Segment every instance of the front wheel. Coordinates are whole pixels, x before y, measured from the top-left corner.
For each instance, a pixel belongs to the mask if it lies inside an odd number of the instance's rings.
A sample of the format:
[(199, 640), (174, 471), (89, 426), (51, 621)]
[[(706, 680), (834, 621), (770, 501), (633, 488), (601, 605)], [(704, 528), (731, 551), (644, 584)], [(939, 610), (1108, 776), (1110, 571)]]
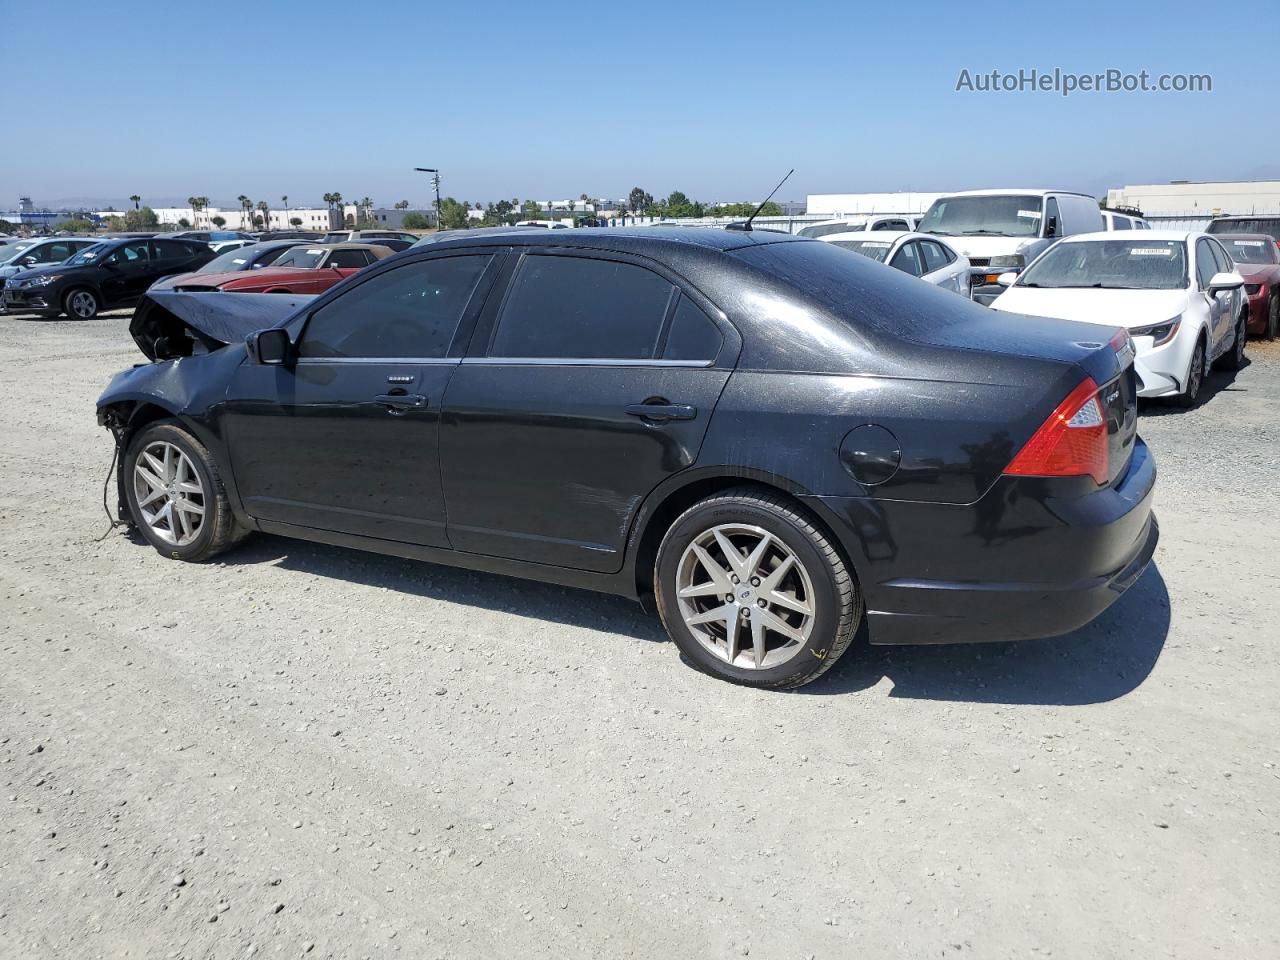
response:
[(754, 687), (787, 688), (807, 684), (825, 673), (849, 647), (862, 614), (862, 600), (844, 561), (830, 539), (796, 503), (781, 495), (740, 487), (698, 502), (676, 519), (662, 541), (655, 565), (655, 598), (665, 629), (692, 664), (719, 678)]
[(1175, 401), (1177, 405), (1188, 409), (1194, 407), (1197, 401), (1204, 374), (1205, 358), (1204, 339), (1198, 337), (1185, 380), (1185, 387), (1183, 392), (1175, 397)]
[(98, 296), (94, 291), (86, 288), (79, 288), (68, 291), (63, 300), (63, 310), (70, 319), (85, 320), (93, 319), (99, 311), (101, 306)]
[(1265, 332), (1265, 338), (1270, 341), (1275, 341), (1280, 333), (1280, 292), (1273, 295), (1269, 303), (1268, 319)]
[(167, 558), (191, 562), (204, 561), (232, 546), (242, 535), (234, 520), (216, 462), (205, 447), (175, 420), (158, 421), (137, 432), (128, 445), (121, 472), (131, 518), (148, 542)]

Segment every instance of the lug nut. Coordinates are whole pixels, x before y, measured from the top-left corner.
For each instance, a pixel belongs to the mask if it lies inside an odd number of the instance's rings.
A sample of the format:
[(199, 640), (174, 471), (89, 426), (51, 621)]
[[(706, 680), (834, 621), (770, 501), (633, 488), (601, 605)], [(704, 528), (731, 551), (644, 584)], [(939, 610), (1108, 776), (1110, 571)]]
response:
[(734, 585), (741, 583), (739, 578), (736, 574), (731, 576), (731, 581)]
[(758, 577), (751, 577), (750, 583), (752, 587), (759, 587), (761, 582)]
[(758, 606), (762, 608), (766, 607), (766, 601), (763, 599), (758, 599), (757, 602)]
[(725, 595), (725, 599), (727, 603), (733, 603), (735, 598), (734, 595), (730, 593)]
[(749, 607), (743, 607), (741, 610), (741, 616), (744, 618), (748, 617), (750, 613)]

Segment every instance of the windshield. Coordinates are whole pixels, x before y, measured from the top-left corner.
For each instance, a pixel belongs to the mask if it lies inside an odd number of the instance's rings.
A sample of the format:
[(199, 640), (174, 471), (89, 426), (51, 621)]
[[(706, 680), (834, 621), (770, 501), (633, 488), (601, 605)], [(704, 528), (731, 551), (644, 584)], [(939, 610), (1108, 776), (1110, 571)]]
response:
[(993, 195), (944, 198), (934, 202), (924, 216), (918, 228), (919, 232), (955, 236), (973, 236), (990, 235), (1014, 237), (1039, 237), (1042, 211), (1042, 198), (1031, 196), (1005, 196)]
[(1213, 220), (1205, 230), (1211, 234), (1233, 233), (1240, 234), (1264, 234), (1280, 240), (1280, 218), (1243, 218), (1239, 219), (1221, 219)]
[(893, 243), (887, 241), (867, 240), (834, 240), (828, 242), (835, 246), (861, 254), (879, 262), (885, 262)]
[(1221, 241), (1226, 248), (1233, 262), (1238, 263), (1262, 264), (1277, 263), (1276, 242), (1259, 239), (1225, 239)]
[(245, 269), (252, 257), (252, 251), (246, 247), (241, 247), (223, 253), (211, 260), (194, 272), (199, 273), (211, 273), (239, 271)]
[(805, 227), (798, 232), (799, 236), (810, 238), (818, 238), (835, 233), (852, 232), (864, 229), (866, 224), (852, 224), (841, 222), (840, 223), (818, 224)]
[(323, 238), (321, 242), (326, 243), (334, 243), (346, 241), (350, 232), (344, 231), (342, 232), (327, 233)]
[(317, 269), (327, 252), (326, 248), (304, 247), (294, 247), (285, 252), (282, 256), (272, 262), (272, 266), (283, 267), (287, 266), (308, 269)]
[(21, 241), (0, 247), (0, 263), (9, 264), (20, 257), (25, 251), (36, 245), (37, 241)]
[(1181, 241), (1162, 241), (1143, 238), (1134, 240), (1108, 240), (1062, 243), (1055, 245), (1025, 271), (1015, 284), (1019, 287), (1129, 289), (1178, 289), (1187, 287), (1185, 244)]
[(96, 243), (82, 250), (65, 262), (74, 265), (92, 264), (99, 261), (112, 248), (110, 244), (106, 243)]

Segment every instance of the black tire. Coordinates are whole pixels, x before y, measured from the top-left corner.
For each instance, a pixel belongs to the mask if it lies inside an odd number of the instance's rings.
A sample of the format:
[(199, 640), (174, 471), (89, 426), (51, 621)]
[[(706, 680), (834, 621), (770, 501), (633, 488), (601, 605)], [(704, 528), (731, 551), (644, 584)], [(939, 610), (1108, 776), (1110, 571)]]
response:
[(99, 295), (91, 289), (86, 287), (75, 287), (65, 293), (62, 300), (62, 311), (69, 319), (78, 320), (91, 320), (97, 315), (101, 308), (101, 301)]
[(1247, 308), (1238, 319), (1235, 332), (1235, 337), (1231, 349), (1220, 357), (1215, 365), (1220, 369), (1235, 371), (1242, 369), (1245, 363), (1247, 339)]
[(1174, 404), (1184, 409), (1193, 408), (1197, 402), (1204, 375), (1204, 359), (1205, 355), (1204, 338), (1199, 337), (1189, 365), (1187, 375), (1184, 381), (1184, 391), (1173, 398)]
[[(862, 597), (837, 547), (798, 503), (782, 495), (749, 487), (739, 487), (704, 499), (683, 512), (667, 531), (658, 550), (654, 574), (656, 604), (665, 629), (684, 655), (699, 669), (718, 678), (753, 687), (781, 689), (797, 687), (813, 681), (830, 669), (850, 645), (863, 615)], [(759, 527), (784, 544), (808, 573), (813, 589), (813, 624), (808, 636), (791, 657), (775, 665), (758, 668), (736, 666), (707, 649), (685, 622), (677, 595), (677, 578), (680, 562), (691, 542), (724, 523)], [(720, 597), (708, 598), (708, 604), (721, 603)]]
[[(168, 558), (188, 562), (200, 562), (211, 558), (235, 545), (246, 534), (236, 522), (229, 504), (218, 466), (210, 452), (176, 420), (160, 420), (146, 426), (130, 437), (122, 465), (122, 484), (131, 519), (139, 532), (159, 552)], [(204, 513), (198, 532), (190, 543), (179, 545), (165, 540), (148, 522), (138, 501), (137, 485), (134, 480), (137, 462), (143, 451), (158, 441), (168, 442), (183, 452), (196, 470), (204, 492), (202, 497)]]
[(1265, 338), (1270, 341), (1275, 341), (1280, 334), (1280, 292), (1273, 293), (1269, 303), (1268, 319), (1265, 331)]

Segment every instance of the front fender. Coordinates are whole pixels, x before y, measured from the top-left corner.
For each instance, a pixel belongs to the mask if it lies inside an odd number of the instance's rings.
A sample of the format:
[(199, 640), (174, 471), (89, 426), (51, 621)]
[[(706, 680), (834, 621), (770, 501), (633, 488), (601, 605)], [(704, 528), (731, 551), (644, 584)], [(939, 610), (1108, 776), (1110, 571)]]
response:
[(224, 399), (230, 377), (247, 356), (244, 344), (240, 343), (206, 354), (140, 365), (116, 374), (98, 399), (96, 406), (99, 411), (121, 404), (149, 404), (157, 406), (176, 416), (203, 418), (210, 408)]

